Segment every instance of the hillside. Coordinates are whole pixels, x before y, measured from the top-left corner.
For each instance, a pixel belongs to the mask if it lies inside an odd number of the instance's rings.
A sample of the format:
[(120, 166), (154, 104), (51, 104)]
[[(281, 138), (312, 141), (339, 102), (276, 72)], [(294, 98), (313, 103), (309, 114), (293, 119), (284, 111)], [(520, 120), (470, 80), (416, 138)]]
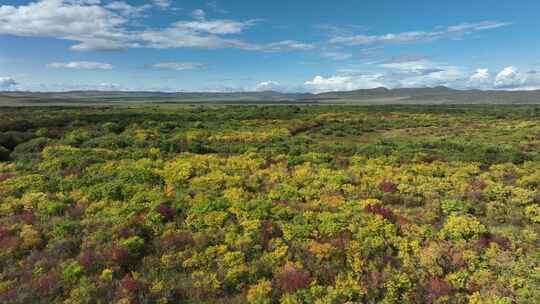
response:
[(304, 93), (282, 93), (273, 91), (251, 92), (228, 92), (224, 93), (202, 92), (180, 92), (168, 93), (164, 92), (84, 91), (54, 92), (0, 92), (0, 105), (8, 106), (27, 105), (56, 105), (138, 103), (204, 103), (245, 104), (300, 103), (371, 104), (540, 104), (540, 90), (532, 91), (491, 91), (469, 90), (456, 90), (445, 87), (434, 87), (432, 88), (406, 88), (394, 89), (380, 88), (322, 93), (318, 94)]

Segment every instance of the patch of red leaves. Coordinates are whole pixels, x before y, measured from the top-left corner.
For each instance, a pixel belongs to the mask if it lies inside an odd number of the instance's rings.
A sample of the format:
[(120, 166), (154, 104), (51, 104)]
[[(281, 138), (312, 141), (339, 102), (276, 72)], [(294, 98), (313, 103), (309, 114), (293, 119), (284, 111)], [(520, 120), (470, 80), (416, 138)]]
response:
[(139, 282), (136, 281), (130, 274), (126, 274), (122, 280), (121, 281), (121, 285), (123, 289), (130, 293), (134, 293), (138, 291), (140, 287)]
[(398, 185), (390, 181), (384, 181), (379, 184), (379, 190), (385, 193), (395, 193), (398, 189)]
[(173, 219), (175, 217), (176, 213), (174, 209), (173, 209), (169, 206), (165, 204), (161, 204), (156, 208), (156, 212), (160, 214), (164, 219), (168, 221)]
[(160, 245), (162, 249), (166, 250), (171, 249), (182, 249), (188, 245), (192, 245), (196, 244), (191, 234), (187, 232), (184, 232), (180, 233), (176, 233), (164, 236), (160, 241)]
[(364, 208), (364, 212), (367, 213), (376, 214), (381, 216), (391, 222), (394, 222), (396, 218), (393, 212), (389, 209), (382, 206), (378, 204), (372, 204), (374, 205), (369, 205), (365, 207)]
[(277, 278), (277, 285), (284, 291), (288, 293), (292, 293), (300, 289), (307, 288), (312, 280), (308, 272), (298, 267), (292, 263), (288, 261), (282, 268), (281, 272)]
[(453, 291), (453, 286), (448, 282), (443, 279), (437, 277), (433, 277), (429, 280), (428, 284), (427, 289), (427, 297), (428, 303), (433, 303), (437, 299), (443, 296), (445, 296), (450, 295)]
[(13, 173), (1, 173), (0, 176), (0, 182), (2, 182), (11, 178), (15, 177), (16, 175)]
[(483, 249), (489, 247), (490, 244), (493, 243), (497, 244), (501, 249), (505, 250), (509, 250), (511, 247), (511, 243), (509, 239), (501, 237), (495, 236), (488, 234), (490, 235), (484, 235), (477, 240), (476, 245), (477, 249)]
[(281, 206), (289, 206), (289, 201), (285, 200), (276, 200), (272, 202), (273, 204)]
[(58, 285), (61, 280), (58, 274), (53, 272), (48, 273), (41, 276), (37, 279), (37, 286), (40, 293), (44, 295), (48, 295), (52, 294), (55, 289), (58, 288)]
[(480, 191), (484, 190), (487, 186), (486, 182), (482, 180), (475, 179), (471, 181), (469, 185), (472, 190), (476, 191)]
[(79, 258), (79, 264), (88, 270), (92, 268), (95, 265), (96, 257), (94, 253), (90, 251), (85, 251)]

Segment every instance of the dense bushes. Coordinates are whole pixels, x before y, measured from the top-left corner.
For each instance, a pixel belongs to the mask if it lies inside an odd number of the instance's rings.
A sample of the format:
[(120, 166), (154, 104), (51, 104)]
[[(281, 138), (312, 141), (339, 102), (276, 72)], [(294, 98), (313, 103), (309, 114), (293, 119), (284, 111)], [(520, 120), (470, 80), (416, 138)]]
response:
[[(220, 107), (142, 108), (9, 110), (10, 123), (2, 123), (6, 157), (0, 165), (0, 303), (435, 303), (536, 303), (540, 298), (538, 246), (540, 238), (540, 142), (532, 134), (540, 134), (540, 126), (524, 108), (473, 107), (463, 111), (454, 108), (374, 107)], [(33, 116), (32, 124), (18, 125)]]

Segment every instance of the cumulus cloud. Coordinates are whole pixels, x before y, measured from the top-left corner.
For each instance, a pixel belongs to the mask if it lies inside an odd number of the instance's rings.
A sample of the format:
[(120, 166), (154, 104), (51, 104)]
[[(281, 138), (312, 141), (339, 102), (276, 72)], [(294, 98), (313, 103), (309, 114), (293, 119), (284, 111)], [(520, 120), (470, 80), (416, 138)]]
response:
[(0, 90), (14, 90), (18, 84), (13, 78), (9, 77), (0, 77)]
[(338, 36), (330, 39), (330, 43), (335, 44), (339, 44), (353, 46), (361, 46), (379, 44), (396, 44), (411, 43), (425, 41), (431, 41), (449, 38), (458, 38), (478, 32), (503, 27), (512, 24), (508, 22), (504, 22), (484, 21), (486, 22), (472, 23), (463, 23), (458, 25), (450, 26), (441, 30), (427, 31), (418, 31), (394, 33), (390, 33), (382, 35), (358, 35)]
[(497, 74), (495, 78), (495, 86), (504, 88), (505, 87), (514, 87), (520, 84), (522, 80), (520, 76), (519, 76), (516, 68), (512, 66), (508, 66), (510, 67), (506, 67)]
[(540, 76), (538, 73), (531, 71), (527, 72), (523, 72), (519, 71), (516, 67), (510, 66), (503, 69), (495, 76), (493, 86), (498, 89), (519, 90), (536, 90), (540, 89)]
[(161, 69), (166, 69), (180, 71), (189, 70), (193, 70), (206, 68), (205, 64), (198, 63), (184, 62), (167, 62), (165, 63), (158, 63), (151, 65), (151, 67)]
[(475, 73), (470, 76), (468, 80), (467, 85), (469, 88), (480, 89), (487, 89), (491, 88), (492, 84), (492, 77), (488, 69), (477, 69)]
[(120, 27), (128, 22), (126, 18), (112, 11), (100, 6), (95, 2), (80, 1), (76, 3), (57, 0), (43, 0), (41, 1), (19, 6), (4, 5), (0, 6), (0, 34), (5, 34), (18, 36), (49, 37), (70, 40), (79, 42), (73, 49), (88, 49), (92, 48), (113, 49), (130, 46), (126, 34)]
[(427, 60), (419, 60), (410, 62), (382, 63), (378, 65), (382, 71), (364, 73), (351, 71), (343, 71), (339, 74), (326, 77), (322, 76), (316, 76), (312, 79), (305, 82), (304, 87), (307, 91), (316, 93), (332, 91), (344, 91), (382, 87), (391, 88), (410, 88), (444, 86), (459, 89), (504, 90), (540, 90), (540, 74), (533, 69), (523, 73), (515, 67), (509, 66), (494, 74), (487, 69), (481, 69), (471, 72), (461, 67), (454, 66), (444, 63), (439, 63)]
[(255, 88), (255, 91), (281, 91), (285, 88), (278, 82), (274, 81), (265, 81), (258, 83)]
[(394, 60), (376, 64), (378, 70), (371, 72), (359, 72), (352, 70), (345, 70), (336, 75), (325, 77), (319, 75), (310, 80), (306, 81), (304, 85), (308, 91), (317, 93), (331, 91), (345, 91), (361, 89), (368, 89), (380, 87), (392, 88), (411, 87), (428, 87), (439, 86), (462, 87), (465, 78), (467, 78), (467, 73), (464, 69), (444, 63), (435, 62), (418, 57), (416, 61), (406, 60)]
[(308, 91), (316, 93), (335, 91), (348, 91), (353, 90), (374, 88), (384, 86), (382, 79), (383, 75), (379, 74), (363, 74), (351, 76), (345, 75), (339, 75), (327, 77), (319, 76), (321, 75), (316, 76), (311, 80), (306, 81), (304, 85)]
[(82, 61), (78, 61), (76, 62), (58, 62), (47, 64), (47, 67), (52, 68), (75, 69), (98, 70), (110, 70), (114, 67), (111, 64), (107, 63), (96, 62)]
[[(114, 50), (132, 48), (184, 48), (188, 47), (213, 49), (222, 48), (235, 48), (254, 51), (311, 50), (311, 45), (289, 40), (266, 44), (256, 44), (233, 38), (225, 37), (229, 35), (240, 34), (250, 27), (254, 26), (259, 20), (236, 21), (232, 20), (207, 20), (203, 10), (193, 12), (195, 20), (185, 21), (178, 21), (166, 27), (158, 28), (152, 28), (139, 24), (133, 26), (133, 18), (140, 16), (149, 7), (144, 5), (136, 7), (122, 1), (114, 1), (102, 7), (99, 1), (91, 0), (43, 0), (19, 6), (7, 5), (0, 5), (0, 34), (8, 35), (34, 37), (46, 37), (74, 41), (73, 50)], [(169, 6), (171, 1), (153, 1), (154, 5), (165, 7)]]

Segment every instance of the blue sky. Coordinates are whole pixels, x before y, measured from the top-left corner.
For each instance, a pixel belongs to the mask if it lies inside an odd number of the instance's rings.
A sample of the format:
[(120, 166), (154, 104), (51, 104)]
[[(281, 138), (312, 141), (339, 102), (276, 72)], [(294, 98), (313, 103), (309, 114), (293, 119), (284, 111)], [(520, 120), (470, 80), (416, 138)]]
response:
[(110, 90), (217, 91), (275, 90), (289, 92), (318, 92), (381, 87), (422, 87), (443, 85), (460, 89), (540, 90), (540, 40), (539, 1), (497, 1), (493, 0), (461, 1), (386, 1), (251, 1), (91, 0), (50, 0), (28, 1), (0, 0), (0, 90), (20, 90), (51, 91), (87, 89)]

